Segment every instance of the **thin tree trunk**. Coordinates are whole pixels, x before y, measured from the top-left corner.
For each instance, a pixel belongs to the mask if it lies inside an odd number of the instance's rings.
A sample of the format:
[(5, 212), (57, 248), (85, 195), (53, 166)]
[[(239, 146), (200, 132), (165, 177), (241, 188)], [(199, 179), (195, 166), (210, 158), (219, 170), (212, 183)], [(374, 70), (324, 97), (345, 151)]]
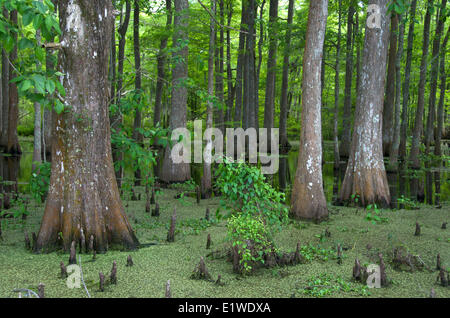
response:
[(235, 93), (235, 86), (233, 86), (233, 76), (231, 62), (231, 38), (230, 29), (233, 12), (233, 5), (232, 0), (227, 0), (226, 4), (227, 8), (227, 26), (226, 37), (227, 49), (226, 54), (227, 76), (227, 106), (225, 119), (226, 123), (226, 127), (234, 127), (231, 123), (232, 119), (232, 112), (233, 104)]
[(300, 139), (300, 149), (302, 149), (299, 154), (297, 171), (295, 177), (292, 193), (292, 200), (291, 215), (296, 218), (301, 219), (308, 219), (318, 221), (322, 220), (328, 217), (328, 211), (325, 197), (323, 189), (322, 172), (322, 149), (321, 126), (321, 80), (320, 76), (327, 18), (328, 12), (328, 0), (319, 0), (310, 2), (303, 66), (302, 99), (302, 127)]
[[(425, 137), (425, 152), (428, 156), (431, 152), (431, 145), (434, 141), (433, 139), (436, 116), (436, 98), (439, 67), (439, 54), (442, 34), (447, 15), (445, 10), (447, 1), (446, 0), (442, 0), (441, 7), (437, 16), (437, 24), (433, 44), (430, 77), (430, 89), (427, 127)], [(427, 158), (425, 162), (426, 172), (426, 185), (425, 187), (427, 203), (431, 205), (433, 202), (433, 187), (432, 172), (430, 171), (432, 163), (430, 159)]]
[[(139, 0), (135, 0), (134, 5), (133, 35), (134, 43), (135, 74), (135, 91), (139, 94), (143, 94), (141, 80), (142, 76), (140, 51), (140, 42), (139, 27), (140, 21), (139, 17), (140, 11), (139, 4)], [(141, 111), (136, 108), (135, 113), (133, 128), (133, 138), (138, 144), (143, 145), (143, 135), (138, 131), (141, 127), (142, 117)], [(135, 172), (135, 185), (140, 187), (142, 178), (140, 166), (138, 166)], [(142, 98), (141, 96), (138, 100), (139, 104)]]
[[(37, 164), (41, 163), (42, 159), (42, 139), (41, 132), (42, 134), (41, 125), (41, 106), (38, 102), (34, 102), (34, 139), (33, 156), (32, 171), (35, 171)], [(36, 36), (37, 44), (40, 45), (41, 39), (40, 30), (36, 30)], [(38, 72), (41, 70), (41, 66), (40, 62), (36, 62), (36, 69)]]
[[(18, 105), (19, 101), (18, 90), (16, 83), (9, 82), (9, 100), (8, 119), (7, 142), (6, 149), (6, 153), (13, 154), (21, 154), (17, 131), (18, 119), (19, 112), (18, 111)], [(15, 44), (13, 49), (10, 54), (9, 59), (11, 63), (15, 63), (17, 59), (17, 37), (16, 35), (14, 40)], [(17, 15), (17, 10), (10, 11), (10, 19), (13, 24), (17, 25), (18, 18)], [(9, 78), (11, 82), (17, 75), (13, 67), (9, 67)]]
[[(287, 28), (285, 38), (285, 45), (283, 62), (282, 81), (281, 91), (280, 112), (279, 131), (280, 129), (280, 148), (289, 148), (289, 143), (287, 135), (287, 129), (288, 107), (288, 97), (289, 75), (289, 66), (290, 60), (292, 25), (294, 9), (294, 0), (289, 0), (288, 13)], [(281, 181), (280, 186), (281, 188)]]
[(394, 134), (392, 140), (390, 151), (390, 158), (389, 169), (393, 171), (398, 171), (398, 159), (400, 140), (400, 125), (401, 107), (400, 109), (401, 101), (401, 63), (403, 55), (404, 35), (405, 27), (405, 23), (402, 19), (402, 15), (398, 15), (398, 19), (400, 22), (398, 38), (398, 46), (395, 67), (396, 73), (395, 79), (396, 83), (395, 84), (396, 89), (395, 94), (394, 119), (395, 121), (393, 130)]
[[(216, 128), (220, 129), (224, 134), (224, 112), (222, 107), (224, 99), (224, 90), (223, 75), (224, 69), (223, 64), (224, 52), (223, 48), (224, 40), (224, 34), (223, 29), (224, 28), (220, 27), (219, 36), (216, 35), (215, 40), (216, 40), (215, 59), (215, 64), (216, 96), (220, 105), (216, 105), (214, 116), (214, 120)], [(224, 12), (223, 7), (223, 0), (219, 0), (219, 13), (220, 17), (221, 25), (223, 25)]]
[(408, 126), (408, 108), (410, 97), (410, 83), (411, 71), (413, 48), (414, 34), (417, 0), (413, 0), (411, 4), (410, 13), (410, 22), (408, 34), (407, 54), (406, 61), (404, 80), (403, 87), (403, 98), (401, 128), (399, 152), (400, 161), (405, 161), (406, 155), (407, 130)]
[(387, 70), (386, 89), (386, 93), (383, 112), (383, 120), (382, 124), (383, 128), (383, 151), (384, 155), (388, 156), (391, 146), (394, 133), (394, 114), (395, 94), (396, 90), (395, 83), (396, 85), (395, 76), (395, 67), (397, 52), (397, 43), (398, 21), (398, 16), (393, 11), (391, 14), (391, 29), (390, 34), (389, 57)]
[(241, 22), (239, 38), (239, 48), (237, 61), (236, 74), (236, 82), (235, 86), (236, 96), (235, 103), (234, 126), (235, 128), (242, 127), (243, 113), (243, 81), (245, 53), (245, 47), (246, 35), (243, 33), (247, 31), (247, 19), (246, 15), (248, 14), (246, 8), (245, 1), (242, 1), (242, 5)]
[(383, 94), (384, 90), (387, 55), (387, 48), (389, 37), (389, 23), (387, 15), (387, 0), (370, 0), (368, 5), (375, 4), (380, 8), (380, 28), (366, 28), (361, 75), (355, 114), (351, 151), (339, 198), (340, 203), (352, 200), (352, 195), (359, 196), (358, 204), (365, 206), (369, 204), (376, 204), (380, 207), (390, 207), (390, 198), (388, 182), (383, 160), (382, 137)]
[[(277, 62), (276, 58), (277, 54), (277, 37), (278, 29), (277, 25), (278, 13), (278, 0), (270, 0), (269, 17), (269, 29), (268, 27), (269, 48), (267, 64), (267, 72), (266, 85), (265, 100), (264, 123), (264, 128), (268, 129), (268, 132), (274, 127), (275, 99), (276, 83), (276, 76)], [(268, 147), (268, 151), (271, 151), (270, 147), (271, 143), (270, 137), (270, 133), (268, 133), (268, 137), (267, 143)]]
[[(418, 171), (421, 167), (419, 158), (420, 144), (423, 128), (423, 121), (425, 98), (425, 87), (427, 76), (427, 63), (429, 51), (430, 31), (431, 13), (433, 9), (433, 0), (428, 0), (427, 9), (424, 22), (422, 56), (420, 70), (420, 74), (417, 105), (413, 133), (409, 160), (411, 164), (411, 168)], [(411, 178), (411, 184), (410, 191), (413, 199), (420, 199), (424, 197), (419, 185), (420, 181), (418, 178)]]
[[(123, 20), (118, 29), (119, 38), (118, 57), (117, 82), (117, 96), (115, 101), (117, 105), (120, 105), (123, 87), (123, 79), (124, 65), (125, 55), (126, 35), (129, 23), (131, 12), (131, 1), (127, 0), (125, 3), (125, 14)], [(123, 120), (123, 115), (119, 112), (111, 118), (112, 123), (111, 126), (116, 132), (116, 133), (120, 133), (121, 128)], [(123, 152), (118, 149), (113, 149), (113, 162), (118, 162), (123, 160), (124, 156)], [(116, 172), (116, 178), (120, 189), (123, 176), (123, 169), (121, 164)]]
[[(7, 144), (8, 127), (9, 119), (9, 67), (10, 69), (8, 54), (3, 48), (2, 53), (2, 127), (0, 139), (0, 147), (5, 148)], [(3, 14), (6, 20), (9, 16), (8, 10), (3, 9)]]
[(54, 138), (52, 153), (52, 170), (48, 196), (42, 222), (34, 249), (35, 253), (51, 251), (63, 247), (67, 252), (73, 241), (80, 242), (82, 230), (85, 237), (94, 237), (94, 249), (99, 253), (104, 252), (112, 247), (131, 249), (137, 248), (139, 243), (129, 223), (121, 202), (113, 168), (108, 110), (109, 102), (109, 87), (104, 85), (108, 80), (108, 68), (111, 45), (111, 37), (114, 15), (111, 1), (99, 1), (76, 0), (68, 2), (60, 2), (59, 12), (62, 34), (60, 38), (67, 46), (60, 51), (59, 68), (65, 75), (63, 83), (66, 90), (65, 105), (71, 109), (55, 117)]
[(345, 87), (344, 105), (342, 123), (342, 135), (340, 149), (340, 156), (346, 159), (349, 157), (350, 148), (351, 140), (351, 125), (352, 103), (352, 96), (351, 89), (352, 91), (353, 69), (353, 41), (354, 33), (358, 33), (358, 30), (353, 31), (353, 17), (355, 13), (354, 7), (350, 4), (347, 19), (347, 27), (346, 50), (346, 64)]
[(166, 0), (166, 9), (167, 13), (166, 28), (166, 33), (161, 40), (160, 45), (159, 53), (157, 59), (157, 81), (156, 86), (155, 105), (153, 123), (155, 127), (159, 123), (161, 119), (162, 101), (163, 92), (166, 80), (166, 76), (165, 72), (167, 56), (166, 50), (169, 37), (168, 30), (169, 32), (172, 22), (172, 15), (171, 0)]
[[(207, 199), (211, 197), (212, 191), (211, 162), (210, 158), (212, 157), (212, 138), (208, 137), (206, 140), (206, 146), (205, 151), (206, 157), (203, 164), (202, 192), (202, 197)], [(209, 53), (208, 51), (208, 95), (212, 96), (214, 93), (214, 81), (215, 37), (216, 33), (215, 28), (215, 22), (213, 17), (211, 17), (210, 26)], [(206, 118), (206, 129), (209, 129), (213, 127), (213, 105), (211, 101), (208, 101), (207, 105)], [(211, 11), (214, 15), (216, 12), (216, 0), (211, 0)]]
[[(261, 6), (260, 9), (259, 22), (260, 30), (258, 44), (258, 63), (255, 76), (255, 95), (257, 100), (256, 113), (255, 111), (256, 129), (260, 128), (259, 127), (259, 92), (260, 72), (262, 64), (263, 56), (262, 50), (264, 42), (264, 24), (263, 20), (264, 8), (266, 1), (267, 0), (262, 0)], [(270, 146), (270, 142), (268, 145)]]
[(441, 140), (444, 123), (444, 101), (446, 93), (446, 72), (445, 63), (446, 49), (449, 38), (450, 26), (449, 26), (441, 48), (440, 59), (440, 96), (438, 104), (437, 117), (437, 122), (436, 139), (434, 153), (438, 161), (437, 171), (435, 173), (435, 204), (440, 206), (441, 184), (441, 170), (443, 162), (442, 157)]
[(337, 1), (339, 5), (338, 12), (338, 31), (336, 51), (335, 74), (335, 87), (334, 96), (335, 100), (334, 111), (333, 136), (334, 142), (334, 169), (338, 170), (340, 161), (339, 147), (338, 136), (338, 124), (339, 102), (340, 82), (339, 78), (340, 70), (341, 41), (341, 36), (342, 14), (342, 0)]

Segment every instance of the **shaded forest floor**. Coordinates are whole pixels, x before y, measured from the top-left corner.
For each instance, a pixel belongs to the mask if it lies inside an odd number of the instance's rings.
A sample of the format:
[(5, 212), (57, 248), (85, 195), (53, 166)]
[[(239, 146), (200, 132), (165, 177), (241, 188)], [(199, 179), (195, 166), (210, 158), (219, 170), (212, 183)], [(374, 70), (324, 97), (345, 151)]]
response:
[[(444, 268), (450, 269), (450, 229), (441, 229), (442, 223), (450, 220), (450, 205), (437, 209), (423, 206), (420, 210), (381, 211), (382, 216), (387, 218), (388, 222), (373, 224), (365, 218), (368, 212), (361, 209), (330, 206), (330, 219), (320, 224), (293, 221), (276, 236), (276, 245), (283, 251), (294, 251), (298, 240), (304, 246), (303, 251), (310, 260), (305, 264), (267, 269), (263, 268), (246, 277), (232, 273), (232, 265), (223, 254), (226, 249), (226, 220), (214, 217), (220, 198), (201, 201), (199, 206), (193, 197), (173, 198), (181, 190), (165, 189), (157, 196), (161, 215), (156, 219), (145, 212), (145, 197), (143, 188), (137, 188), (142, 195), (142, 201), (124, 201), (125, 208), (141, 243), (157, 242), (157, 245), (145, 247), (133, 252), (110, 251), (92, 260), (92, 255), (82, 254), (82, 270), (87, 287), (92, 297), (164, 297), (166, 281), (170, 279), (173, 297), (317, 297), (428, 297), (431, 289), (435, 289), (437, 297), (450, 297), (450, 287), (445, 288), (436, 283), (436, 255), (440, 253)], [(55, 253), (44, 255), (35, 255), (24, 248), (24, 229), (30, 233), (38, 231), (44, 206), (30, 206), (31, 213), (26, 220), (3, 219), (3, 239), (0, 243), (0, 297), (18, 297), (12, 290), (16, 288), (27, 288), (37, 291), (38, 283), (44, 283), (46, 297), (87, 297), (84, 289), (69, 289), (66, 285), (66, 280), (60, 278), (60, 262), (68, 263), (69, 254)], [(364, 264), (377, 263), (377, 252), (383, 253), (388, 277), (393, 280), (390, 287), (378, 289), (369, 289), (363, 285), (352, 281), (352, 270), (356, 256)], [(393, 247), (405, 246), (411, 254), (418, 255), (433, 271), (426, 270), (411, 272), (395, 270), (391, 264)], [(221, 275), (224, 286), (219, 286), (212, 282), (191, 279), (191, 275), (201, 256), (205, 256), (206, 266), (214, 279)], [(114, 260), (118, 261), (117, 285), (108, 285), (103, 293), (98, 290), (99, 270), (108, 277)], [(174, 243), (166, 243), (167, 231), (174, 206), (177, 212), (177, 229)], [(344, 248), (342, 265), (337, 264), (336, 249), (338, 242)], [(421, 236), (414, 236), (416, 220), (421, 224)], [(132, 256), (135, 266), (125, 267), (128, 254)], [(211, 209), (211, 221), (204, 220), (206, 206)], [(212, 244), (210, 250), (206, 249), (207, 234), (211, 234)], [(213, 251), (220, 251), (215, 257), (207, 256)], [(312, 289), (304, 289), (310, 284), (320, 286)], [(323, 235), (327, 228), (331, 236)]]

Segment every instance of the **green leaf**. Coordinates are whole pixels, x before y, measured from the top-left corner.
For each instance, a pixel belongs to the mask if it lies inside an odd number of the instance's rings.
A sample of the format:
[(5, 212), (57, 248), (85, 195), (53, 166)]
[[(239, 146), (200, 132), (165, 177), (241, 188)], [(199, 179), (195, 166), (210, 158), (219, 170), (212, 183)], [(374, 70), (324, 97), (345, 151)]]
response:
[(64, 110), (64, 105), (58, 100), (56, 100), (55, 103), (55, 111), (58, 113), (56, 114), (61, 114)]
[(33, 48), (35, 46), (34, 42), (29, 39), (25, 38), (22, 38), (18, 43), (18, 47), (21, 51), (22, 50), (29, 48)]
[(46, 90), (47, 90), (49, 94), (53, 94), (53, 93), (55, 90), (55, 82), (52, 80), (47, 80), (46, 85)]

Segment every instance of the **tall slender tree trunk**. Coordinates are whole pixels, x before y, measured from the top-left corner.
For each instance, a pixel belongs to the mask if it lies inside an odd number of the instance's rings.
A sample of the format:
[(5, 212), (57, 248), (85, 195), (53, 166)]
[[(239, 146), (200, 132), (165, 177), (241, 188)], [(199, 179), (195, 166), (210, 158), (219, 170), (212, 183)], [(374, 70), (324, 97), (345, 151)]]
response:
[[(420, 68), (420, 74), (417, 105), (415, 117), (413, 133), (409, 160), (411, 164), (411, 169), (417, 171), (421, 168), (419, 157), (421, 137), (423, 130), (423, 120), (425, 100), (425, 87), (427, 76), (428, 57), (429, 51), (430, 31), (431, 13), (433, 9), (434, 0), (428, 0), (426, 13), (424, 21), (422, 57)], [(424, 196), (420, 186), (421, 181), (417, 178), (411, 178), (411, 183), (410, 190), (412, 198), (421, 200)]]
[(387, 0), (369, 0), (369, 5), (376, 4), (380, 9), (380, 28), (366, 28), (361, 75), (355, 114), (351, 151), (339, 198), (340, 202), (347, 202), (351, 200), (353, 195), (359, 195), (358, 203), (363, 205), (376, 204), (380, 207), (390, 207), (390, 196), (388, 182), (383, 160), (382, 137), (383, 94), (384, 90), (388, 39), (389, 41), (389, 23), (387, 15)]
[(446, 49), (449, 38), (450, 26), (449, 26), (441, 48), (440, 59), (440, 96), (438, 104), (437, 115), (437, 125), (435, 146), (434, 153), (437, 159), (438, 163), (437, 168), (438, 170), (434, 173), (435, 177), (435, 204), (440, 206), (441, 184), (441, 170), (443, 162), (442, 157), (441, 141), (444, 124), (444, 101), (446, 94), (446, 78), (447, 80), (445, 63), (446, 59)]
[(288, 103), (289, 70), (291, 43), (292, 25), (294, 9), (294, 0), (289, 0), (287, 26), (285, 38), (285, 45), (283, 61), (282, 82), (281, 90), (280, 113), (279, 129), (280, 131), (280, 148), (289, 148), (289, 145), (287, 133)]
[(66, 90), (65, 105), (71, 109), (55, 117), (54, 140), (52, 151), (52, 171), (48, 195), (44, 214), (34, 250), (36, 252), (48, 252), (62, 247), (66, 252), (70, 248), (72, 241), (80, 242), (82, 232), (86, 238), (94, 237), (94, 249), (98, 252), (104, 252), (112, 247), (130, 249), (138, 248), (139, 243), (128, 221), (121, 202), (113, 168), (110, 137), (110, 130), (108, 110), (109, 102), (108, 70), (114, 14), (111, 1), (101, 0), (96, 2), (84, 0), (60, 2), (59, 12), (62, 35), (60, 39), (66, 46), (60, 52), (60, 70), (66, 74), (63, 83)]
[(244, 125), (245, 130), (250, 127), (256, 128), (256, 107), (258, 107), (258, 103), (256, 98), (255, 79), (255, 27), (256, 5), (256, 0), (248, 0), (246, 8), (247, 12), (246, 16), (247, 18), (247, 24), (246, 45), (244, 59), (244, 91), (243, 93), (244, 111), (243, 117)]
[[(274, 126), (275, 100), (276, 82), (277, 60), (276, 61), (277, 51), (277, 37), (278, 29), (277, 25), (278, 13), (278, 0), (270, 0), (269, 17), (268, 39), (269, 43), (269, 48), (267, 64), (267, 72), (266, 85), (265, 100), (264, 123), (264, 128), (268, 129), (269, 132)], [(267, 142), (269, 152), (271, 143), (270, 138), (270, 133), (268, 133), (268, 140)]]
[(256, 129), (259, 129), (259, 96), (260, 78), (260, 74), (263, 58), (263, 48), (265, 36), (264, 31), (264, 23), (263, 18), (264, 12), (264, 8), (266, 1), (267, 0), (262, 0), (262, 2), (260, 6), (259, 21), (260, 33), (259, 31), (258, 50), (258, 64), (256, 69), (255, 80), (255, 95), (258, 103), (256, 108), (255, 117), (256, 125)]
[(242, 1), (242, 5), (241, 22), (239, 38), (239, 45), (237, 62), (236, 71), (236, 77), (235, 90), (236, 94), (235, 103), (234, 127), (242, 127), (243, 103), (243, 81), (245, 54), (245, 48), (246, 34), (243, 32), (247, 32), (247, 28), (246, 23), (247, 19), (246, 15), (248, 14), (246, 9), (246, 5), (245, 1)]
[(338, 11), (338, 32), (336, 48), (335, 74), (335, 87), (334, 96), (335, 100), (334, 111), (333, 133), (334, 147), (334, 169), (338, 170), (339, 168), (340, 158), (338, 136), (338, 124), (339, 104), (340, 82), (339, 73), (340, 75), (340, 66), (341, 44), (341, 36), (342, 14), (342, 0), (339, 0), (338, 3), (339, 6)]
[(291, 215), (296, 218), (319, 221), (328, 217), (328, 211), (325, 197), (323, 189), (322, 170), (321, 103), (321, 74), (323, 50), (328, 12), (328, 0), (319, 0), (310, 2), (303, 66), (303, 75), (302, 90), (303, 94), (302, 103), (302, 127), (300, 139), (300, 150), (298, 161), (298, 165), (292, 192), (291, 209)]
[(388, 156), (391, 146), (394, 133), (394, 110), (396, 86), (395, 76), (396, 72), (395, 67), (397, 52), (397, 42), (398, 22), (398, 17), (396, 13), (392, 11), (391, 16), (391, 30), (390, 35), (389, 56), (387, 72), (386, 87), (386, 93), (383, 112), (383, 120), (382, 124), (383, 128), (383, 151), (384, 155)]
[(416, 10), (417, 4), (417, 0), (413, 0), (411, 4), (410, 13), (410, 21), (408, 34), (407, 53), (405, 71), (403, 86), (403, 99), (401, 121), (401, 131), (400, 138), (399, 155), (401, 162), (405, 161), (406, 155), (407, 130), (408, 126), (408, 108), (410, 97), (410, 86), (411, 72), (412, 60), (413, 48), (415, 23)]
[[(436, 101), (437, 87), (439, 68), (439, 56), (442, 34), (447, 15), (446, 11), (446, 0), (442, 0), (439, 12), (437, 16), (437, 22), (434, 40), (433, 41), (432, 58), (431, 62), (430, 81), (430, 91), (427, 124), (425, 136), (425, 151), (426, 155), (430, 155), (433, 141), (436, 117)], [(432, 181), (433, 174), (430, 170), (432, 164), (431, 160), (427, 158), (425, 162), (426, 172), (426, 183), (425, 187), (426, 195), (427, 204), (433, 204), (433, 179)]]
[[(210, 198), (212, 193), (212, 185), (211, 162), (210, 158), (212, 158), (212, 139), (209, 135), (206, 141), (206, 146), (204, 154), (207, 154), (203, 164), (202, 192), (202, 198)], [(211, 17), (210, 26), (209, 53), (208, 51), (208, 93), (211, 97), (214, 93), (214, 76), (215, 42), (215, 38), (216, 34), (215, 29), (215, 22), (213, 17)], [(209, 129), (213, 127), (213, 105), (211, 101), (208, 101), (207, 105), (206, 118), (206, 129)], [(216, 0), (211, 0), (211, 11), (214, 15), (216, 12)]]
[(358, 30), (353, 31), (353, 17), (355, 14), (355, 10), (352, 4), (351, 6), (350, 4), (347, 19), (347, 26), (346, 49), (346, 64), (344, 105), (342, 123), (342, 133), (340, 149), (340, 156), (346, 159), (349, 157), (350, 148), (351, 140), (351, 126), (352, 104), (352, 92), (351, 94), (352, 87), (354, 63), (353, 58), (353, 32), (357, 34)]
[(166, 76), (165, 72), (167, 56), (166, 50), (169, 37), (168, 33), (171, 27), (172, 21), (172, 9), (171, 0), (166, 0), (166, 9), (167, 13), (166, 28), (165, 32), (168, 32), (161, 38), (159, 53), (157, 57), (157, 81), (156, 86), (155, 105), (153, 123), (155, 127), (159, 123), (161, 119), (162, 104), (162, 100), (163, 92), (166, 80)]
[(398, 46), (396, 59), (395, 66), (396, 73), (395, 80), (396, 81), (395, 86), (396, 89), (395, 94), (394, 117), (394, 123), (393, 136), (390, 151), (390, 156), (389, 169), (393, 171), (398, 171), (398, 159), (400, 140), (400, 135), (401, 107), (400, 109), (401, 101), (401, 63), (403, 55), (404, 33), (405, 27), (405, 23), (402, 19), (402, 15), (398, 15), (398, 20), (400, 20), (400, 23), (398, 35)]
[[(215, 79), (216, 83), (215, 88), (216, 92), (215, 94), (220, 104), (220, 107), (216, 107), (214, 113), (214, 120), (216, 128), (220, 129), (223, 134), (224, 130), (224, 111), (222, 106), (224, 99), (224, 86), (223, 75), (224, 69), (223, 65), (224, 55), (224, 51), (223, 47), (224, 41), (224, 34), (223, 29), (221, 26), (218, 31), (219, 35), (215, 37), (216, 42), (215, 55)], [(224, 13), (223, 4), (223, 0), (219, 0), (219, 13), (221, 24), (223, 26)]]
[[(173, 58), (174, 64), (172, 68), (172, 91), (171, 110), (169, 122), (170, 130), (186, 127), (187, 121), (187, 88), (184, 83), (188, 77), (188, 46), (187, 42), (188, 38), (189, 4), (188, 0), (175, 0), (173, 5), (175, 6), (173, 44), (175, 47), (173, 54)], [(191, 178), (190, 167), (190, 163), (174, 163), (171, 157), (171, 151), (170, 147), (166, 147), (163, 159), (162, 168), (159, 176), (162, 181), (167, 182), (183, 182)]]
[[(0, 147), (5, 148), (7, 144), (9, 117), (9, 68), (10, 68), (9, 61), (8, 53), (2, 48), (2, 124), (2, 128), (0, 136)], [(9, 19), (9, 13), (7, 9), (3, 9), (3, 15), (5, 19)]]
[(226, 113), (225, 117), (226, 127), (234, 127), (231, 123), (232, 119), (232, 112), (233, 104), (235, 93), (235, 87), (233, 84), (233, 74), (231, 62), (231, 35), (230, 31), (231, 23), (233, 12), (233, 5), (232, 0), (227, 0), (226, 4), (227, 18), (226, 41), (226, 45), (227, 49), (226, 54), (227, 76), (227, 106)]
[[(33, 157), (32, 170), (35, 171), (36, 167), (42, 160), (42, 143), (41, 116), (42, 118), (41, 111), (41, 106), (38, 102), (34, 102), (34, 138), (33, 145), (34, 143), (33, 152)], [(38, 45), (40, 45), (41, 39), (40, 30), (36, 30), (36, 38)], [(39, 61), (36, 64), (36, 69), (39, 73), (42, 67)]]
[[(125, 14), (121, 16), (121, 21), (123, 17), (123, 20), (118, 28), (119, 40), (118, 52), (117, 83), (117, 88), (115, 101), (117, 105), (120, 105), (122, 93), (123, 93), (123, 79), (124, 65), (125, 55), (126, 35), (129, 23), (131, 12), (131, 1), (127, 0), (125, 3)], [(123, 120), (123, 115), (119, 112), (111, 117), (111, 128), (117, 132), (115, 133), (120, 133), (121, 128)], [(113, 148), (113, 162), (118, 162), (123, 160), (124, 156), (123, 152), (118, 149)], [(123, 169), (121, 165), (116, 171), (116, 178), (120, 189), (123, 176)]]
[[(140, 16), (139, 0), (135, 0), (134, 5), (133, 35), (134, 43), (135, 74), (135, 89), (138, 94), (143, 94), (141, 81), (142, 75), (141, 65), (140, 46), (140, 40), (139, 27), (140, 23), (139, 14)], [(136, 108), (133, 129), (133, 138), (138, 144), (143, 145), (143, 135), (138, 131), (141, 127), (142, 121), (142, 115), (140, 110)], [(140, 187), (142, 177), (141, 170), (138, 166), (135, 172), (135, 185)], [(143, 97), (139, 97), (139, 104), (142, 98)]]

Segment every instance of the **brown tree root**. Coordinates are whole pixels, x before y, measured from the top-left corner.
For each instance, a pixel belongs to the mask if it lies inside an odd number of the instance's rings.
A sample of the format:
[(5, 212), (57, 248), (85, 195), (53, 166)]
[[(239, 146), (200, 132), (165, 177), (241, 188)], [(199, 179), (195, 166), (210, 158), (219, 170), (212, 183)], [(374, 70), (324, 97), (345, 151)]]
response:
[(208, 271), (203, 257), (202, 258), (201, 256), (200, 261), (194, 270), (193, 274), (191, 276), (192, 279), (205, 280), (212, 281), (212, 278)]

